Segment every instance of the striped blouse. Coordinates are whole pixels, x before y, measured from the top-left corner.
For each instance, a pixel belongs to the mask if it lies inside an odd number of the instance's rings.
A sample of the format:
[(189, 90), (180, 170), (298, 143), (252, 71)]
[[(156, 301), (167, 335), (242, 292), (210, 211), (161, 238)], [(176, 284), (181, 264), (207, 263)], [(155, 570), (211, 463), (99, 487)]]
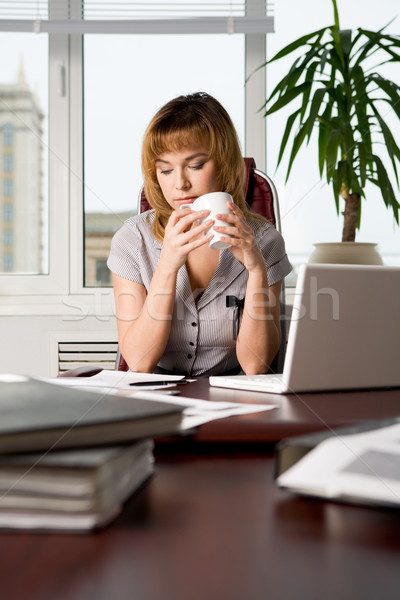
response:
[[(219, 374), (237, 368), (236, 343), (233, 333), (233, 322), (236, 317), (237, 308), (233, 306), (227, 307), (226, 297), (232, 295), (239, 299), (243, 299), (245, 295), (248, 273), (244, 266), (227, 249), (221, 251), (217, 268), (208, 286), (195, 302), (185, 264), (180, 268), (177, 277), (176, 297), (169, 341), (158, 365), (162, 370), (193, 376)], [(154, 217), (154, 211), (148, 211), (134, 217), (129, 218), (114, 236), (107, 264), (111, 271), (122, 277), (140, 284), (148, 290), (154, 272), (160, 258), (161, 244), (155, 240), (151, 230), (151, 224)], [(267, 266), (268, 283), (270, 286), (284, 278), (292, 269), (285, 251), (284, 239), (274, 227), (267, 223), (250, 221), (249, 226), (253, 229)]]

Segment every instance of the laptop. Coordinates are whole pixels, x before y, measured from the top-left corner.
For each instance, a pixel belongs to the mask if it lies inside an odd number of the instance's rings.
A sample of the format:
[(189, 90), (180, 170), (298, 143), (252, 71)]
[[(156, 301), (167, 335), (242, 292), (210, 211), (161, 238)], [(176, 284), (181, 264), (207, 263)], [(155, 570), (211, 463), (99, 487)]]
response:
[(400, 387), (400, 267), (359, 265), (321, 264), (302, 264), (299, 270), (288, 337), (286, 355), (282, 374), (222, 376), (210, 376), (209, 383), (213, 386), (259, 391), (281, 394), (303, 392)]

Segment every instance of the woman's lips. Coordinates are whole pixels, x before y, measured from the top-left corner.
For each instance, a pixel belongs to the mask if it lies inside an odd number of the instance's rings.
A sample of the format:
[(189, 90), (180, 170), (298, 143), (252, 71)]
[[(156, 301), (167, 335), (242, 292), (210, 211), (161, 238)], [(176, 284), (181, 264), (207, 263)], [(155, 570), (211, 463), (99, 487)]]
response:
[(198, 197), (191, 197), (187, 198), (179, 198), (174, 201), (180, 205), (188, 204), (192, 204), (197, 198)]

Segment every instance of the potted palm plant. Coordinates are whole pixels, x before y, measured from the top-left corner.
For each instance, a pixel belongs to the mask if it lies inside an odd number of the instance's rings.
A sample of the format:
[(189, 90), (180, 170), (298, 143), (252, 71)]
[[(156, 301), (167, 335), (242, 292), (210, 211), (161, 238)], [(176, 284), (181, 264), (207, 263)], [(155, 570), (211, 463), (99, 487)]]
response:
[(297, 57), (288, 72), (276, 86), (264, 104), (264, 116), (268, 116), (295, 102), (296, 107), (287, 120), (280, 147), (278, 158), (278, 166), (291, 142), (286, 181), (289, 177), (293, 163), (301, 147), (308, 143), (314, 132), (318, 132), (318, 160), (320, 176), (325, 175), (328, 184), (332, 186), (337, 212), (339, 216), (341, 197), (344, 201), (342, 243), (355, 244), (356, 230), (360, 227), (361, 213), (361, 199), (365, 197), (365, 189), (368, 181), (378, 187), (385, 206), (393, 211), (395, 222), (399, 224), (399, 203), (382, 157), (382, 152), (388, 157), (391, 175), (399, 189), (397, 164), (400, 160), (400, 151), (390, 127), (384, 119), (389, 110), (400, 121), (400, 86), (383, 76), (379, 71), (384, 63), (400, 63), (400, 36), (385, 33), (386, 27), (375, 32), (359, 28), (355, 30), (344, 30), (340, 28), (337, 0), (333, 0), (334, 24), (299, 38), (281, 50), (260, 68), (296, 52)]

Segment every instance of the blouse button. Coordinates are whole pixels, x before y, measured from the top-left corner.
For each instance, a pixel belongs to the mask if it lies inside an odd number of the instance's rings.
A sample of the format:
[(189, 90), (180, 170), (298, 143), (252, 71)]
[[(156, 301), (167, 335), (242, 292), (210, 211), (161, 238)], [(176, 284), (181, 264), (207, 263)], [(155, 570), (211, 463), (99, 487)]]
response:
[(189, 343), (190, 346), (194, 346), (194, 344), (191, 340)]
[(191, 359), (192, 357), (191, 353), (190, 355), (189, 353), (187, 356), (188, 359)]
[(196, 328), (197, 324), (196, 322), (192, 322), (191, 324), (194, 328), (195, 326)]

